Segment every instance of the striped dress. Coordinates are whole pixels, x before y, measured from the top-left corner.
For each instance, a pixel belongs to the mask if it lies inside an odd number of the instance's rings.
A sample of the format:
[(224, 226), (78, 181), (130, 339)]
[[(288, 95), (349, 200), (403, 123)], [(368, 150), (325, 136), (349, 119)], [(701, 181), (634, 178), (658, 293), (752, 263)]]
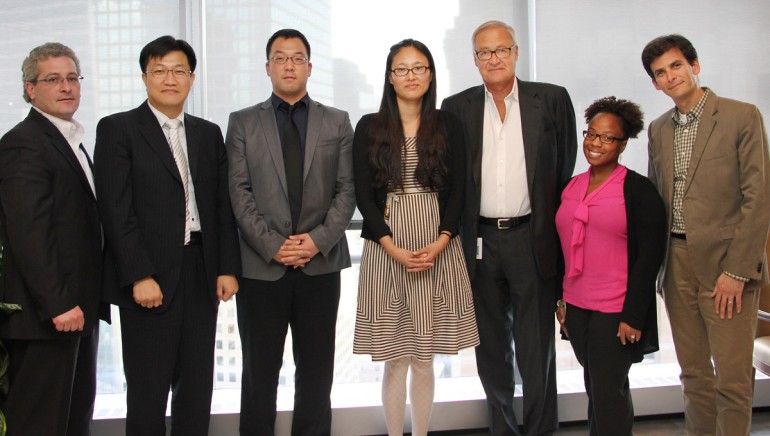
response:
[[(479, 341), (474, 312), (471, 288), (459, 238), (454, 237), (434, 261), (434, 267), (426, 271), (408, 274), (407, 269), (389, 256), (377, 242), (365, 240), (360, 269), (357, 311), (353, 352), (357, 354), (370, 354), (373, 361), (384, 361), (409, 356), (422, 360), (430, 360), (434, 354), (455, 354), (461, 349), (478, 345)], [(437, 192), (424, 189), (414, 178), (417, 163), (416, 138), (406, 138), (403, 159), (404, 188), (389, 193), (384, 217), (392, 232), (394, 243), (399, 247), (410, 250), (417, 250), (437, 240), (440, 220)]]

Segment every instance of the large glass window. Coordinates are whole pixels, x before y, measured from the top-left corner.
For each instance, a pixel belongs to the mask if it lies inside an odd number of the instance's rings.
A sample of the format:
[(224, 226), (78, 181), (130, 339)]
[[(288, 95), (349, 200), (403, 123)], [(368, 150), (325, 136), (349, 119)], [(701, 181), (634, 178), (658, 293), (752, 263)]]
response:
[[(679, 32), (692, 39), (701, 57), (701, 81), (718, 94), (755, 102), (766, 116), (770, 111), (770, 90), (765, 83), (770, 74), (770, 59), (765, 56), (770, 7), (762, 0), (724, 2), (685, 0), (673, 5), (664, 2), (570, 1), (453, 0), (364, 2), (353, 0), (160, 0), (123, 0), (56, 1), (4, 0), (0, 18), (0, 131), (5, 132), (25, 116), (30, 106), (22, 100), (20, 64), (31, 48), (47, 41), (61, 41), (79, 54), (84, 76), (81, 107), (75, 117), (86, 126), (85, 145), (92, 150), (96, 123), (105, 115), (134, 108), (146, 98), (138, 63), (139, 50), (149, 41), (166, 33), (189, 40), (199, 56), (196, 85), (188, 102), (188, 112), (216, 122), (225, 132), (229, 113), (268, 99), (271, 88), (265, 69), (265, 42), (276, 29), (290, 27), (303, 31), (311, 42), (313, 69), (308, 88), (312, 98), (348, 111), (354, 125), (363, 114), (377, 110), (382, 89), (385, 57), (391, 45), (407, 37), (424, 41), (433, 52), (440, 99), (480, 82), (471, 53), (471, 33), (478, 24), (491, 18), (510, 22), (516, 29), (521, 52), (517, 68), (520, 79), (550, 82), (566, 86), (572, 97), (578, 120), (578, 130), (583, 130), (582, 111), (595, 99), (609, 95), (632, 99), (643, 106), (648, 122), (672, 106), (669, 98), (654, 90), (638, 59), (645, 42), (661, 34)], [(379, 382), (382, 365), (351, 354), (361, 242), (356, 229), (347, 233), (355, 265), (344, 271), (337, 335), (336, 383)], [(221, 304), (217, 329), (215, 388), (239, 388), (242, 363), (234, 302)], [(113, 326), (102, 328), (99, 361), (99, 393), (121, 393), (126, 388), (121, 363), (120, 324), (116, 311)], [(439, 377), (476, 376), (472, 349), (457, 356), (436, 358)], [(640, 173), (646, 173), (646, 132), (630, 142), (622, 162)], [(644, 365), (675, 362), (665, 312), (659, 309), (662, 351), (646, 358)], [(557, 341), (559, 369), (579, 369), (567, 342)], [(293, 360), (288, 346), (280, 384), (293, 385)], [(588, 168), (579, 152), (576, 173)]]

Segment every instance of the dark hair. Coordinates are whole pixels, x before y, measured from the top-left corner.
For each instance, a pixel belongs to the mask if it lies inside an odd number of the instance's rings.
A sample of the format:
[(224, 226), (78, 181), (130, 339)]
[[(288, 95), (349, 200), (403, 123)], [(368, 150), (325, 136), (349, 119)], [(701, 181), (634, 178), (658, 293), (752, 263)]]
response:
[(593, 118), (598, 114), (602, 113), (614, 115), (620, 119), (622, 124), (623, 134), (626, 139), (631, 138), (635, 138), (640, 131), (644, 128), (643, 113), (638, 105), (628, 100), (618, 99), (614, 96), (610, 96), (594, 101), (585, 111), (585, 115), (586, 123), (590, 123)]
[(275, 32), (268, 40), (266, 47), (266, 58), (269, 59), (270, 55), (271, 48), (274, 41), (279, 38), (289, 39), (292, 38), (299, 38), (303, 43), (307, 51), (307, 56), (310, 60), (311, 51), (309, 43), (305, 36), (300, 31), (293, 29), (282, 29)]
[(671, 34), (658, 37), (649, 42), (643, 50), (641, 57), (643, 65), (648, 75), (654, 79), (654, 74), (651, 68), (651, 63), (656, 59), (675, 47), (680, 50), (691, 66), (698, 58), (696, 50), (690, 41), (684, 37), (678, 34)]
[(167, 35), (158, 38), (150, 42), (141, 50), (139, 59), (140, 67), (143, 73), (145, 72), (149, 61), (153, 58), (161, 58), (173, 51), (181, 51), (186, 55), (189, 65), (190, 71), (194, 72), (197, 65), (197, 61), (195, 53), (190, 44), (183, 40)]
[(421, 186), (433, 189), (438, 189), (444, 187), (449, 170), (444, 162), (444, 154), (446, 147), (446, 137), (445, 128), (436, 110), (436, 87), (435, 64), (431, 53), (425, 44), (412, 39), (405, 39), (391, 47), (386, 61), (384, 89), (379, 111), (372, 125), (370, 133), (373, 140), (369, 155), (369, 162), (374, 174), (373, 183), (375, 188), (388, 187), (399, 187), (403, 186), (402, 161), (402, 147), (404, 140), (404, 133), (395, 90), (389, 79), (395, 55), (404, 48), (413, 47), (425, 56), (429, 62), (431, 79), (428, 89), (422, 99), (420, 118), (416, 141), (418, 160), (415, 176)]

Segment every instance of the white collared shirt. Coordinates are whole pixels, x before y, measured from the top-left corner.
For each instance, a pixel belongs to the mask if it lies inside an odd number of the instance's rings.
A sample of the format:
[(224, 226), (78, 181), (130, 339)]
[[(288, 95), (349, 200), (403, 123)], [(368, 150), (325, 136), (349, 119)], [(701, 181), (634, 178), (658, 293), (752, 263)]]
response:
[(504, 100), (506, 108), (505, 120), (501, 120), (492, 95), (485, 87), (485, 100), (482, 150), (480, 216), (492, 218), (504, 218), (528, 215), (531, 211), (528, 189), (518, 90), (518, 83), (516, 79), (511, 93)]
[(79, 148), (85, 135), (83, 126), (77, 121), (74, 118), (68, 121), (51, 115), (33, 106), (33, 108), (50, 121), (62, 134), (70, 146), (78, 160), (85, 174), (91, 188), (93, 194), (96, 195), (94, 181), (91, 167), (85, 151)]
[[(198, 212), (194, 186), (192, 178), (192, 170), (190, 166), (188, 149), (186, 139), (186, 132), (184, 126), (184, 112), (182, 112), (176, 117), (181, 123), (178, 131), (178, 135), (182, 145), (182, 148), (188, 163), (188, 183), (189, 199), (187, 207), (189, 211), (189, 222), (185, 223), (191, 232), (197, 232), (201, 230), (199, 214)], [(148, 105), (153, 113), (156, 117), (164, 133), (169, 145), (170, 143), (170, 133), (165, 124), (170, 118), (152, 106), (148, 100)]]

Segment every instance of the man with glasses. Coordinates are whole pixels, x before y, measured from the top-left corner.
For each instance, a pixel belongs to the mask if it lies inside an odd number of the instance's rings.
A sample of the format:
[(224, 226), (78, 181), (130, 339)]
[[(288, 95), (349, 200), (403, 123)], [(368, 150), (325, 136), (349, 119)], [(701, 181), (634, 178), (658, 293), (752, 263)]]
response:
[(762, 117), (756, 106), (719, 96), (712, 90), (699, 85), (700, 66), (697, 53), (690, 41), (680, 35), (665, 35), (646, 44), (641, 56), (643, 65), (655, 88), (671, 98), (675, 106), (653, 121), (649, 128), (649, 177), (659, 190), (667, 208), (670, 234), (666, 260), (657, 281), (664, 297), (681, 374), (687, 433), (700, 435), (748, 435), (751, 427), (753, 380), (752, 363), (760, 288), (769, 282), (765, 252), (770, 218), (770, 172), (767, 134)]
[(165, 414), (169, 388), (171, 392), (171, 435), (207, 435), (213, 382), (215, 336), (218, 302), (230, 299), (238, 290), (236, 276), (240, 271), (237, 231), (229, 200), (227, 176), (227, 158), (221, 131), (214, 123), (184, 113), (184, 105), (195, 78), (196, 56), (191, 46), (185, 41), (163, 36), (147, 44), (140, 53), (139, 62), (148, 99), (137, 108), (103, 118), (98, 124), (95, 153), (95, 178), (106, 239), (105, 300), (119, 306), (127, 398), (126, 435), (165, 436)]
[(478, 372), (487, 396), (490, 432), (495, 435), (520, 435), (521, 431), (513, 411), (514, 385), (514, 357), (522, 377), (523, 403), (523, 433), (529, 435), (552, 434), (558, 427), (557, 413), (553, 314), (561, 287), (558, 264), (561, 253), (554, 222), (561, 189), (572, 176), (577, 150), (575, 115), (570, 97), (564, 88), (550, 84), (527, 82), (517, 79), (515, 73), (518, 50), (514, 30), (507, 24), (491, 20), (479, 26), (473, 34), (474, 60), (484, 83), (447, 98), (441, 108), (455, 114), (463, 121), (467, 147), (468, 179), (465, 207), (461, 225), (461, 237), (474, 293), (474, 300), (481, 344), (476, 349)]
[(243, 353), (243, 372), (240, 423), (240, 435), (273, 435), (276, 415), (276, 395), (287, 329), (291, 326), (295, 372), (295, 398), (292, 429), (294, 435), (329, 435), (331, 430), (330, 393), (333, 379), (336, 319), (340, 293), (340, 270), (351, 265), (345, 233), (355, 208), (355, 200), (352, 176), (352, 147), (353, 131), (347, 113), (312, 100), (307, 93), (307, 81), (311, 73), (310, 48), (306, 37), (296, 29), (282, 29), (271, 35), (266, 47), (266, 71), (271, 80), (273, 93), (266, 101), (230, 114), (226, 142), (230, 167), (230, 192), (240, 235), (243, 274), (240, 281), (242, 291), (237, 298), (238, 321)]
[(33, 49), (22, 63), (23, 98), (33, 106), (28, 116), (0, 139), (0, 238), (3, 248), (2, 286), (0, 290), (0, 302), (14, 306), (17, 310), (8, 314), (0, 313), (0, 335), (11, 360), (8, 369), (9, 391), (0, 408), (6, 416), (9, 435), (89, 435), (96, 388), (96, 365), (99, 315), (106, 313), (101, 304), (102, 240), (89, 156), (82, 143), (85, 128), (73, 118), (79, 106), (82, 77), (78, 58), (70, 48), (58, 43), (47, 43)]

